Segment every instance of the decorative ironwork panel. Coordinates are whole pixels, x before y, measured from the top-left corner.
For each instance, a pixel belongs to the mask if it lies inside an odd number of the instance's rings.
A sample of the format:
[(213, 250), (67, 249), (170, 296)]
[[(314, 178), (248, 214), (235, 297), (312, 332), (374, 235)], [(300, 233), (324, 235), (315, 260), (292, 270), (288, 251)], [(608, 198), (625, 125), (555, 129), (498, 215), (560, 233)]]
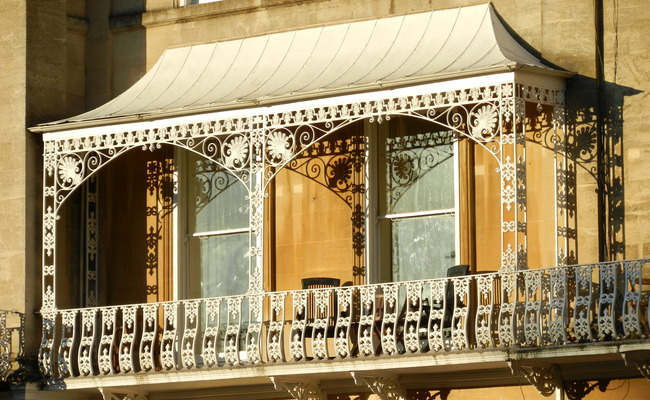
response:
[(638, 262), (626, 263), (624, 270), (623, 297), (621, 313), (622, 317), (623, 333), (626, 338), (640, 337), (643, 333), (641, 329), (641, 322), (642, 314), (640, 314), (641, 307), (642, 283), (642, 263)]
[(179, 303), (173, 302), (169, 302), (167, 303), (162, 303), (163, 314), (162, 335), (160, 342), (160, 356), (161, 366), (163, 370), (171, 370), (176, 368), (176, 347), (178, 323), (178, 313)]
[(139, 360), (141, 371), (151, 371), (156, 368), (158, 360), (155, 359), (158, 337), (158, 318), (159, 304), (148, 304), (142, 306), (142, 335), (139, 348), (140, 359)]
[(618, 280), (619, 278), (618, 263), (609, 263), (600, 266), (600, 278), (599, 285), (600, 289), (598, 307), (598, 337), (602, 340), (606, 338), (616, 339), (618, 334), (615, 326), (616, 320), (616, 298), (618, 294)]
[(97, 345), (96, 341), (98, 332), (98, 322), (97, 315), (99, 310), (95, 308), (86, 308), (81, 311), (82, 320), (81, 323), (81, 337), (78, 352), (78, 368), (80, 375), (85, 376), (96, 375), (98, 372), (95, 368), (96, 363), (93, 357), (96, 354), (95, 349)]
[(573, 276), (573, 272), (571, 268), (566, 269), (556, 269), (550, 270), (550, 289), (547, 296), (548, 305), (543, 308), (548, 310), (548, 321), (544, 321), (544, 326), (548, 326), (547, 331), (548, 338), (547, 343), (564, 344), (567, 340), (567, 334), (568, 330), (567, 323), (568, 304), (569, 296), (567, 279)]
[[(331, 298), (334, 291), (330, 289), (317, 289), (308, 295), (308, 304), (307, 319), (311, 333), (311, 348), (314, 358), (321, 359), (325, 359), (329, 357), (328, 353), (327, 344), (328, 331), (331, 326)], [(309, 300), (314, 301), (311, 305)], [(312, 315), (309, 315), (311, 311)]]
[(200, 315), (200, 300), (183, 301), (182, 303), (184, 312), (184, 323), (183, 334), (180, 345), (182, 367), (186, 369), (190, 369), (197, 366), (196, 356), (197, 340), (197, 335), (199, 335)]
[(515, 313), (517, 302), (518, 288), (517, 290), (518, 273), (505, 273), (500, 275), (501, 288), (500, 293), (501, 301), (499, 313), (498, 330), (499, 344), (506, 347), (511, 346), (515, 343), (515, 328), (516, 318)]
[(477, 285), (477, 304), (475, 325), (476, 339), (476, 345), (480, 348), (487, 348), (494, 345), (493, 338), (493, 318), (495, 302), (495, 286), (499, 281), (495, 279), (495, 275), (479, 275), (475, 277)]
[(290, 353), (293, 360), (302, 360), (306, 357), (305, 348), (305, 332), (307, 324), (307, 291), (292, 292), (292, 310), (293, 320), (291, 324), (290, 339)]
[(389, 355), (398, 353), (397, 340), (397, 333), (399, 324), (398, 315), (400, 311), (399, 302), (399, 292), (400, 284), (383, 284), (381, 286), (383, 294), (383, 316), (381, 326), (381, 340), (382, 350), (384, 353)]
[[(17, 311), (0, 310), (0, 381), (14, 385), (23, 385), (29, 382), (29, 377), (27, 373), (25, 362), (25, 315)], [(74, 362), (74, 356), (71, 356), (71, 361)]]
[(242, 328), (242, 296), (226, 297), (227, 311), (227, 323), (224, 338), (224, 351), (225, 363), (232, 366), (240, 363), (239, 347), (240, 343), (240, 336)]
[(120, 372), (125, 373), (129, 373), (135, 371), (134, 356), (135, 347), (134, 343), (138, 334), (136, 321), (139, 307), (137, 306), (123, 306), (121, 308), (122, 319), (121, 326), (122, 332), (118, 352), (118, 360)]
[(353, 305), (353, 297), (354, 289), (349, 286), (344, 288), (338, 288), (333, 292), (335, 309), (333, 313), (336, 319), (334, 333), (334, 344), (337, 357), (344, 358), (351, 356), (351, 336), (350, 338), (352, 320), (356, 317)]
[(98, 221), (98, 190), (95, 176), (91, 176), (86, 183), (85, 188), (85, 194), (86, 198), (85, 205), (85, 262), (84, 266), (85, 272), (85, 283), (84, 287), (85, 295), (85, 305), (88, 307), (95, 307), (99, 304), (97, 303), (98, 293), (98, 247), (99, 240)]
[(383, 300), (381, 303), (381, 311), (378, 312), (377, 296), (376, 292), (377, 286), (360, 286), (359, 290), (360, 312), (359, 319), (358, 336), (359, 354), (366, 357), (376, 354), (376, 350), (379, 345), (378, 341), (377, 322), (383, 320)]
[(269, 293), (271, 305), (267, 337), (267, 357), (270, 362), (278, 362), (285, 361), (284, 352), (284, 327), (286, 318), (285, 315), (285, 305), (287, 294), (286, 292)]
[(202, 353), (201, 353), (204, 365), (208, 367), (217, 366), (219, 361), (218, 357), (219, 351), (219, 345), (222, 341), (221, 334), (221, 305), (222, 299), (218, 298), (204, 300), (205, 307), (204, 322), (205, 329), (203, 333), (202, 349)]
[(72, 375), (72, 366), (71, 360), (73, 352), (73, 346), (77, 329), (77, 313), (76, 309), (71, 311), (65, 311), (61, 313), (61, 336), (58, 353), (58, 362), (59, 376), (66, 377)]
[(541, 325), (542, 305), (543, 303), (542, 298), (544, 290), (549, 288), (544, 286), (545, 277), (543, 271), (534, 270), (524, 275), (525, 289), (525, 310), (524, 321), (525, 343), (530, 346), (535, 346), (542, 342), (540, 327)]
[(472, 279), (471, 277), (464, 277), (460, 278), (454, 278), (449, 281), (453, 288), (454, 297), (453, 312), (451, 323), (451, 345), (454, 350), (461, 350), (469, 347), (469, 309), (471, 301), (470, 283)]
[(114, 350), (116, 346), (117, 317), (118, 311), (118, 307), (100, 308), (100, 337), (98, 349), (98, 357), (99, 373), (103, 375), (115, 374), (114, 355)]
[(42, 335), (43, 335), (39, 351), (39, 364), (41, 373), (45, 376), (55, 376), (52, 355), (55, 350), (54, 345), (55, 342), (56, 314), (52, 313), (53, 314), (47, 317), (44, 314), (43, 318)]
[(406, 283), (406, 297), (405, 304), (404, 327), (404, 346), (406, 352), (415, 353), (421, 351), (420, 332), (420, 324), (423, 312), (422, 307), (422, 296), (423, 282), (417, 281), (419, 282), (410, 282)]
[(595, 305), (595, 299), (599, 297), (596, 288), (598, 284), (594, 284), (594, 271), (598, 271), (598, 267), (593, 265), (574, 267), (575, 275), (575, 302), (573, 312), (573, 317), (574, 321), (573, 328), (575, 338), (579, 341), (590, 341), (594, 340), (593, 333), (593, 328), (595, 321), (595, 317), (597, 314)]
[(248, 296), (249, 314), (249, 321), (246, 336), (246, 351), (248, 363), (257, 364), (262, 362), (262, 353), (260, 347), (262, 328), (262, 311), (263, 295), (259, 294)]
[(430, 297), (429, 301), (430, 307), (429, 317), (427, 323), (427, 333), (428, 347), (430, 351), (439, 351), (445, 349), (445, 330), (450, 328), (445, 326), (447, 320), (451, 320), (451, 315), (449, 315), (447, 309), (452, 307), (448, 303), (447, 294), (448, 280), (439, 279), (430, 281), (429, 280)]

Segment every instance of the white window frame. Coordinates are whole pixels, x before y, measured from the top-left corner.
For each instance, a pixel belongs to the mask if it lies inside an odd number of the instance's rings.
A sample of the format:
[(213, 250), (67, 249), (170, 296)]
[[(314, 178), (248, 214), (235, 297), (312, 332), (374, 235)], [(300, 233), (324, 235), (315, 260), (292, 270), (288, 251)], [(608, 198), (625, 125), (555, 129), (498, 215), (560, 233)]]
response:
[(173, 296), (174, 300), (188, 299), (192, 290), (191, 285), (195, 282), (192, 282), (189, 243), (191, 238), (203, 238), (236, 234), (243, 233), (250, 233), (250, 223), (247, 227), (219, 230), (189, 232), (190, 223), (188, 219), (189, 208), (191, 204), (192, 199), (189, 198), (189, 185), (190, 181), (188, 159), (186, 151), (179, 149), (175, 149), (174, 154), (175, 161), (179, 167), (175, 171), (176, 177), (178, 184), (178, 203), (173, 212), (173, 256)]
[(390, 220), (439, 215), (454, 214), (455, 230), (455, 257), (454, 262), (457, 266), (460, 262), (461, 247), (460, 238), (460, 182), (459, 151), (458, 140), (453, 141), (453, 164), (454, 208), (446, 209), (379, 215), (379, 199), (383, 194), (384, 188), (379, 185), (378, 173), (379, 169), (379, 137), (387, 137), (390, 127), (388, 123), (379, 124), (366, 121), (364, 127), (364, 131), (367, 137), (368, 149), (366, 154), (367, 160), (366, 186), (369, 190), (366, 199), (367, 216), (366, 231), (366, 260), (367, 270), (366, 283), (381, 283), (382, 270), (379, 248), (382, 239), (379, 224), (381, 220)]

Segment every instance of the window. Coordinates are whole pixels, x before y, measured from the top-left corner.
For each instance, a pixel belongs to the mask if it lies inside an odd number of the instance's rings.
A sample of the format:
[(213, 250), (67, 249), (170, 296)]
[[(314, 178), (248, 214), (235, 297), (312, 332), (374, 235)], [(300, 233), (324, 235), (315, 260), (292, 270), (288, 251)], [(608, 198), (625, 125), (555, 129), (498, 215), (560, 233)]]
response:
[(186, 256), (189, 276), (186, 277), (189, 298), (225, 296), (245, 293), (248, 287), (249, 208), (244, 185), (232, 174), (223, 170), (216, 164), (190, 152), (184, 163), (187, 167), (186, 176), (187, 190), (186, 205)]
[(458, 192), (454, 134), (450, 131), (435, 131), (435, 125), (411, 118), (396, 118), (391, 123), (388, 132), (380, 130), (378, 156), (378, 185), (379, 261), (383, 276), (395, 281), (400, 281), (444, 277), (448, 267), (457, 263), (458, 246), (457, 229), (457, 204)]
[[(393, 117), (389, 123), (358, 123), (343, 128), (321, 139), (315, 145), (301, 153), (274, 178), (273, 189), (269, 195), (270, 228), (264, 231), (271, 236), (273, 265), (266, 269), (275, 282), (274, 290), (291, 290), (299, 287), (301, 277), (326, 276), (357, 284), (445, 277), (447, 269), (460, 261), (457, 148), (458, 144), (454, 133), (429, 122), (409, 117)], [(366, 228), (364, 215), (371, 215), (370, 225)]]

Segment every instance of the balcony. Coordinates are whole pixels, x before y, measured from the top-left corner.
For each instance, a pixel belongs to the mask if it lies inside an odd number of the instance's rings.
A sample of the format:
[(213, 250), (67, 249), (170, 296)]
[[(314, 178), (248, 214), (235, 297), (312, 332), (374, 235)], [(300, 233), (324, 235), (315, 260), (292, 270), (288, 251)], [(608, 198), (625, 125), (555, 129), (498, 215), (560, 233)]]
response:
[(24, 330), (25, 323), (24, 314), (14, 311), (0, 310), (0, 387), (12, 384), (20, 385), (25, 383), (26, 379), (26, 375), (24, 354), (25, 334)]
[(530, 377), (550, 365), (567, 379), (578, 379), (586, 367), (593, 378), (595, 369), (607, 366), (609, 372), (621, 377), (638, 376), (647, 363), (650, 311), (645, 285), (650, 274), (650, 259), (529, 270), (515, 272), (470, 275), (452, 278), (258, 294), (97, 308), (58, 310), (55, 322), (54, 348), (41, 348), (43, 359), (54, 353), (52, 368), (58, 377), (63, 378), (68, 388), (89, 388), (101, 381), (101, 386), (146, 384), (168, 382), (220, 381), (223, 386), (244, 382), (248, 384), (281, 376), (313, 376), (339, 378), (341, 373), (372, 370), (401, 375), (440, 372), (440, 381), (460, 372), (486, 373), (504, 384), (506, 376)]

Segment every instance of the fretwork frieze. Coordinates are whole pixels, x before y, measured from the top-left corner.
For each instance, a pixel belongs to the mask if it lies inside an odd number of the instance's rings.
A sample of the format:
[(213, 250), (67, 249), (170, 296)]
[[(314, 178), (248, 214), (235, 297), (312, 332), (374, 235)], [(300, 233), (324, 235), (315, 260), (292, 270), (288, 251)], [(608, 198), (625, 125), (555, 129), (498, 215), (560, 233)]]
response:
[[(228, 112), (228, 118), (220, 118), (219, 114), (203, 115), (135, 124), (124, 130), (117, 124), (112, 132), (93, 133), (93, 129), (71, 133), (69, 138), (45, 139), (43, 190), (43, 303), (44, 331), (41, 361), (43, 372), (51, 375), (51, 356), (46, 349), (51, 348), (54, 337), (52, 320), (56, 307), (55, 272), (56, 228), (60, 208), (71, 193), (107, 164), (130, 149), (155, 150), (164, 145), (172, 145), (202, 156), (243, 183), (248, 193), (250, 216), (249, 253), (249, 294), (259, 293), (263, 290), (264, 230), (264, 204), (269, 184), (282, 167), (300, 169), (302, 155), (330, 151), (325, 145), (334, 132), (362, 120), (383, 122), (395, 116), (407, 116), (431, 122), (443, 131), (451, 131), (455, 137), (471, 139), (497, 161), (501, 184), (502, 270), (506, 272), (526, 267), (526, 243), (525, 116), (527, 103), (555, 106), (564, 103), (563, 92), (509, 82), (462, 89), (352, 102), (341, 101), (328, 106), (306, 107), (299, 104), (293, 109), (276, 113), (272, 107), (267, 114), (248, 115), (242, 109), (240, 117)], [(345, 180), (349, 171), (357, 171), (362, 160), (359, 143), (352, 143), (347, 157), (331, 156), (324, 167), (324, 184), (335, 189), (353, 208), (353, 218), (362, 222), (367, 216), (360, 197), (366, 189), (360, 182)], [(363, 257), (361, 249), (366, 247), (364, 225), (359, 223), (353, 235), (356, 256)], [(355, 276), (364, 276), (365, 263), (355, 262)], [(561, 196), (560, 200), (566, 203), (566, 196)]]

